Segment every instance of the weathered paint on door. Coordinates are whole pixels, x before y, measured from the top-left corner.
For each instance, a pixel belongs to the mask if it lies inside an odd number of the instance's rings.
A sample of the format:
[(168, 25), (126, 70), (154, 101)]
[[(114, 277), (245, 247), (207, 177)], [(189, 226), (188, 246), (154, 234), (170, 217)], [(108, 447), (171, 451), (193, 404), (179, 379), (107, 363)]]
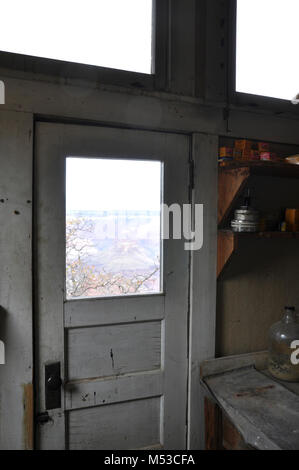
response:
[[(188, 203), (189, 137), (171, 134), (71, 125), (39, 123), (37, 127), (36, 148), (36, 240), (37, 258), (36, 262), (37, 352), (38, 365), (37, 390), (37, 413), (45, 413), (45, 365), (60, 361), (63, 381), (61, 409), (48, 410), (50, 420), (44, 424), (37, 424), (37, 440), (39, 449), (132, 449), (151, 448), (186, 449), (187, 371), (188, 367), (188, 327), (189, 253), (184, 250), (184, 240), (171, 240), (163, 242), (163, 293), (155, 295), (65, 301), (65, 160), (67, 156), (95, 158), (123, 158), (161, 161), (164, 165), (163, 198), (166, 205)], [(121, 369), (115, 367), (121, 354)]]

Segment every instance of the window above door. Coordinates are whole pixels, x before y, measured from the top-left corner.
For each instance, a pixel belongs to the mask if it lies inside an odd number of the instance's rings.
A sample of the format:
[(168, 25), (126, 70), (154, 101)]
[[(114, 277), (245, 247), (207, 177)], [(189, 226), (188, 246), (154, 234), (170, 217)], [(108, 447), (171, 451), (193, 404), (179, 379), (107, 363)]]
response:
[(25, 2), (21, 0), (6, 0), (1, 2), (1, 13), (2, 25), (0, 33), (0, 69), (16, 71), (18, 78), (30, 79), (38, 75), (40, 79), (51, 80), (77, 80), (93, 86), (106, 85), (139, 88), (150, 90), (166, 88), (166, 68), (168, 40), (169, 7), (168, 0), (87, 0), (83, 2), (79, 0), (59, 0), (47, 1), (29, 0)]
[(152, 48), (153, 40), (153, 0), (84, 0), (25, 0), (11, 0), (1, 2), (1, 11), (2, 23), (0, 33), (0, 50), (24, 55), (104, 67), (108, 68), (148, 74), (152, 73), (154, 69)]

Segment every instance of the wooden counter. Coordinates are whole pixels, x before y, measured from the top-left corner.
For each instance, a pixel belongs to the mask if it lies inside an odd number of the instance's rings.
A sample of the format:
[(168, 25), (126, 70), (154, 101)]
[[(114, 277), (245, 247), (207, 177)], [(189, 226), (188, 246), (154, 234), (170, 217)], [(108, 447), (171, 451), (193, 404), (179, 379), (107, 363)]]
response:
[(202, 383), (206, 391), (205, 409), (206, 415), (206, 450), (228, 449), (233, 450), (255, 449), (260, 450), (299, 450), (299, 384), (291, 384), (275, 380), (270, 376), (266, 369), (267, 363), (267, 353), (262, 353), (217, 359), (204, 362), (201, 369)]

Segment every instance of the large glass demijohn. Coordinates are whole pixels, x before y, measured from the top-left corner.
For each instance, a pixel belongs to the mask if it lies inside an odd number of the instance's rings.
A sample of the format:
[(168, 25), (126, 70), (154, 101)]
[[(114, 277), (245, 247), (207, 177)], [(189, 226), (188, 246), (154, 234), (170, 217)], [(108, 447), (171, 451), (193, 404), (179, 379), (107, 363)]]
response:
[[(299, 342), (299, 319), (294, 307), (285, 307), (285, 313), (281, 321), (275, 324), (270, 328), (269, 335), (269, 370), (272, 376), (280, 380), (292, 382), (299, 382), (299, 364), (296, 364), (295, 357), (296, 350), (295, 341)], [(299, 349), (298, 342), (297, 344), (297, 350)]]

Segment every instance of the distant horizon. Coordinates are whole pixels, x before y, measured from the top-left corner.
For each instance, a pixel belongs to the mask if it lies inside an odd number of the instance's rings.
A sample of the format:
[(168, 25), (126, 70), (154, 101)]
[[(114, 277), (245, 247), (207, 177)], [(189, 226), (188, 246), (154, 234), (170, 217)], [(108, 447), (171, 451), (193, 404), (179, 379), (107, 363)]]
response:
[(126, 215), (127, 214), (135, 214), (135, 213), (148, 215), (148, 214), (152, 215), (156, 215), (160, 216), (161, 215), (161, 211), (160, 210), (134, 209), (125, 210), (121, 209), (111, 209), (105, 210), (101, 209), (97, 210), (81, 209), (66, 209), (66, 214), (82, 213), (99, 214), (122, 214)]

